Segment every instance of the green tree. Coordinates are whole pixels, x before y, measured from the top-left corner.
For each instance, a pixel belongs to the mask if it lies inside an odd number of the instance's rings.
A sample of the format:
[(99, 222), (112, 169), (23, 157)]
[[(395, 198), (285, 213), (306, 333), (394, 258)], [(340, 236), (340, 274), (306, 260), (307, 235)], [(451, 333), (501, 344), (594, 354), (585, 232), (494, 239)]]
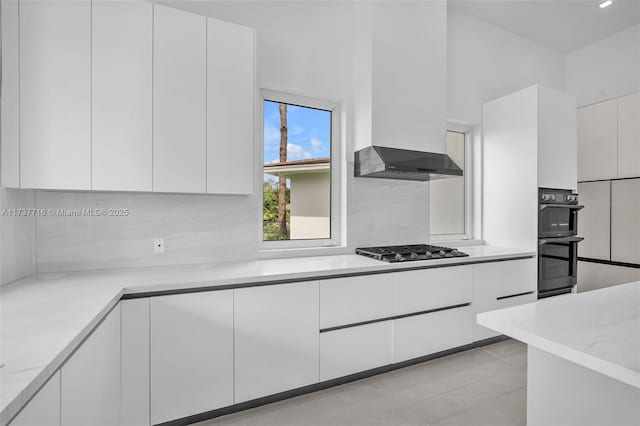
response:
[[(290, 237), (288, 230), (285, 234), (280, 233), (279, 210), (279, 182), (273, 179), (269, 179), (263, 183), (263, 238), (265, 241), (280, 240), (288, 240)], [(285, 196), (286, 204), (290, 204), (290, 189), (286, 187)], [(289, 212), (286, 210), (286, 221), (289, 222)], [(287, 230), (290, 228), (287, 225)]]

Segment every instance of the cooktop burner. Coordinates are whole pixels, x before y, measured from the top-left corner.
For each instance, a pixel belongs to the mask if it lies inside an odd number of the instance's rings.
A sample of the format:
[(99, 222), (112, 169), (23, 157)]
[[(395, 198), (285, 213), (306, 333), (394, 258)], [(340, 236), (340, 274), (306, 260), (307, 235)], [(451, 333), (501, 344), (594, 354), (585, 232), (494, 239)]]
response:
[(456, 249), (440, 246), (421, 244), (407, 245), (389, 246), (360, 248), (356, 248), (356, 254), (367, 256), (379, 260), (390, 262), (397, 262), (435, 259), (459, 257), (465, 257), (469, 255)]

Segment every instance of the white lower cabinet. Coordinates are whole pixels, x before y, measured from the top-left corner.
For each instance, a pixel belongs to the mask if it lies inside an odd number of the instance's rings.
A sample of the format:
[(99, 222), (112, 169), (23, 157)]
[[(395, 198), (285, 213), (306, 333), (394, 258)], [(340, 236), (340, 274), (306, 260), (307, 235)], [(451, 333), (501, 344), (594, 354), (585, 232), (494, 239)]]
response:
[(458, 347), (471, 343), (473, 339), (472, 333), (473, 327), (473, 310), (470, 305), (421, 315), (411, 316), (394, 320), (393, 343), (393, 362), (396, 363)]
[(10, 426), (60, 426), (60, 372), (58, 371), (49, 380), (27, 404), (10, 423)]
[(150, 396), (149, 391), (149, 336), (149, 316), (150, 298), (141, 298), (140, 299), (124, 300), (120, 302), (122, 319), (121, 350), (121, 422), (122, 426), (141, 426), (150, 424), (149, 411)]
[[(522, 304), (533, 302), (537, 300), (537, 258), (525, 259), (485, 263), (473, 265), (473, 308), (474, 316), (480, 313)], [(478, 325), (474, 317), (473, 341), (477, 341), (500, 335), (496, 332)]]
[(65, 426), (84, 426), (88, 425), (97, 426), (112, 426), (120, 423), (120, 395), (121, 389), (120, 368), (121, 307), (118, 303), (61, 368), (61, 384), (60, 389), (61, 395), (60, 414), (61, 424)]
[(235, 404), (318, 382), (319, 359), (319, 282), (311, 282), (274, 285), (240, 289), (235, 290)]
[(424, 311), (462, 304), (471, 303), (472, 297), (472, 265), (447, 267), (393, 273), (393, 315), (399, 315)]
[(359, 276), (321, 280), (320, 285), (320, 328), (326, 328), (385, 318), (392, 316), (393, 298), (392, 278), (390, 274), (375, 274)]
[(152, 297), (150, 301), (150, 370), (151, 424), (157, 424), (208, 411), (233, 404), (233, 290), (224, 290)]
[(383, 321), (360, 326), (351, 327), (320, 333), (320, 380), (323, 381), (367, 370), (385, 365), (391, 364), (393, 360), (392, 353), (392, 344), (393, 326), (392, 321)]

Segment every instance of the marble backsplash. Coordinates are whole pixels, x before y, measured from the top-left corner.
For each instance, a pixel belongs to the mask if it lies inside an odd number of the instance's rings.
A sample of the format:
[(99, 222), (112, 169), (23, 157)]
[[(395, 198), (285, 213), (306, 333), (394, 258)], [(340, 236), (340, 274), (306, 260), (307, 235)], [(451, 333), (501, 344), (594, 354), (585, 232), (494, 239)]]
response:
[[(260, 198), (256, 196), (236, 196), (39, 191), (34, 195), (37, 207), (43, 209), (63, 209), (71, 211), (87, 208), (99, 209), (103, 208), (128, 209), (130, 215), (101, 217), (79, 216), (40, 216), (36, 222), (36, 259), (38, 272), (46, 272), (176, 264), (194, 264), (257, 258), (259, 254), (259, 214)], [(352, 252), (356, 246), (426, 242), (428, 235), (428, 183), (370, 179), (355, 179), (351, 177), (347, 179), (346, 228), (347, 244), (342, 252)], [(165, 239), (166, 251), (162, 254), (153, 254), (153, 240), (157, 236)], [(352, 176), (352, 164), (348, 164), (348, 176)]]
[[(37, 272), (98, 269), (121, 267), (206, 263), (255, 257), (257, 252), (258, 214), (257, 198), (253, 196), (233, 196), (76, 192), (40, 191), (36, 193), (36, 206), (43, 209), (65, 209), (71, 212), (87, 208), (96, 209), (128, 209), (128, 216), (48, 216), (37, 218)], [(165, 252), (160, 254), (153, 253), (153, 239), (158, 237), (165, 238)]]

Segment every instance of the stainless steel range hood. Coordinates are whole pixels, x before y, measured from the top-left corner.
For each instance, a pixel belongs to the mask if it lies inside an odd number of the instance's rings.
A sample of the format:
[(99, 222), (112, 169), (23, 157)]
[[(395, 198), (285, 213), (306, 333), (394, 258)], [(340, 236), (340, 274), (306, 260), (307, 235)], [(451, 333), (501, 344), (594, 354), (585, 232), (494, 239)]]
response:
[(371, 146), (355, 152), (354, 177), (360, 177), (420, 181), (427, 181), (455, 176), (462, 176), (463, 172), (453, 160), (445, 154), (425, 152), (377, 146)]

